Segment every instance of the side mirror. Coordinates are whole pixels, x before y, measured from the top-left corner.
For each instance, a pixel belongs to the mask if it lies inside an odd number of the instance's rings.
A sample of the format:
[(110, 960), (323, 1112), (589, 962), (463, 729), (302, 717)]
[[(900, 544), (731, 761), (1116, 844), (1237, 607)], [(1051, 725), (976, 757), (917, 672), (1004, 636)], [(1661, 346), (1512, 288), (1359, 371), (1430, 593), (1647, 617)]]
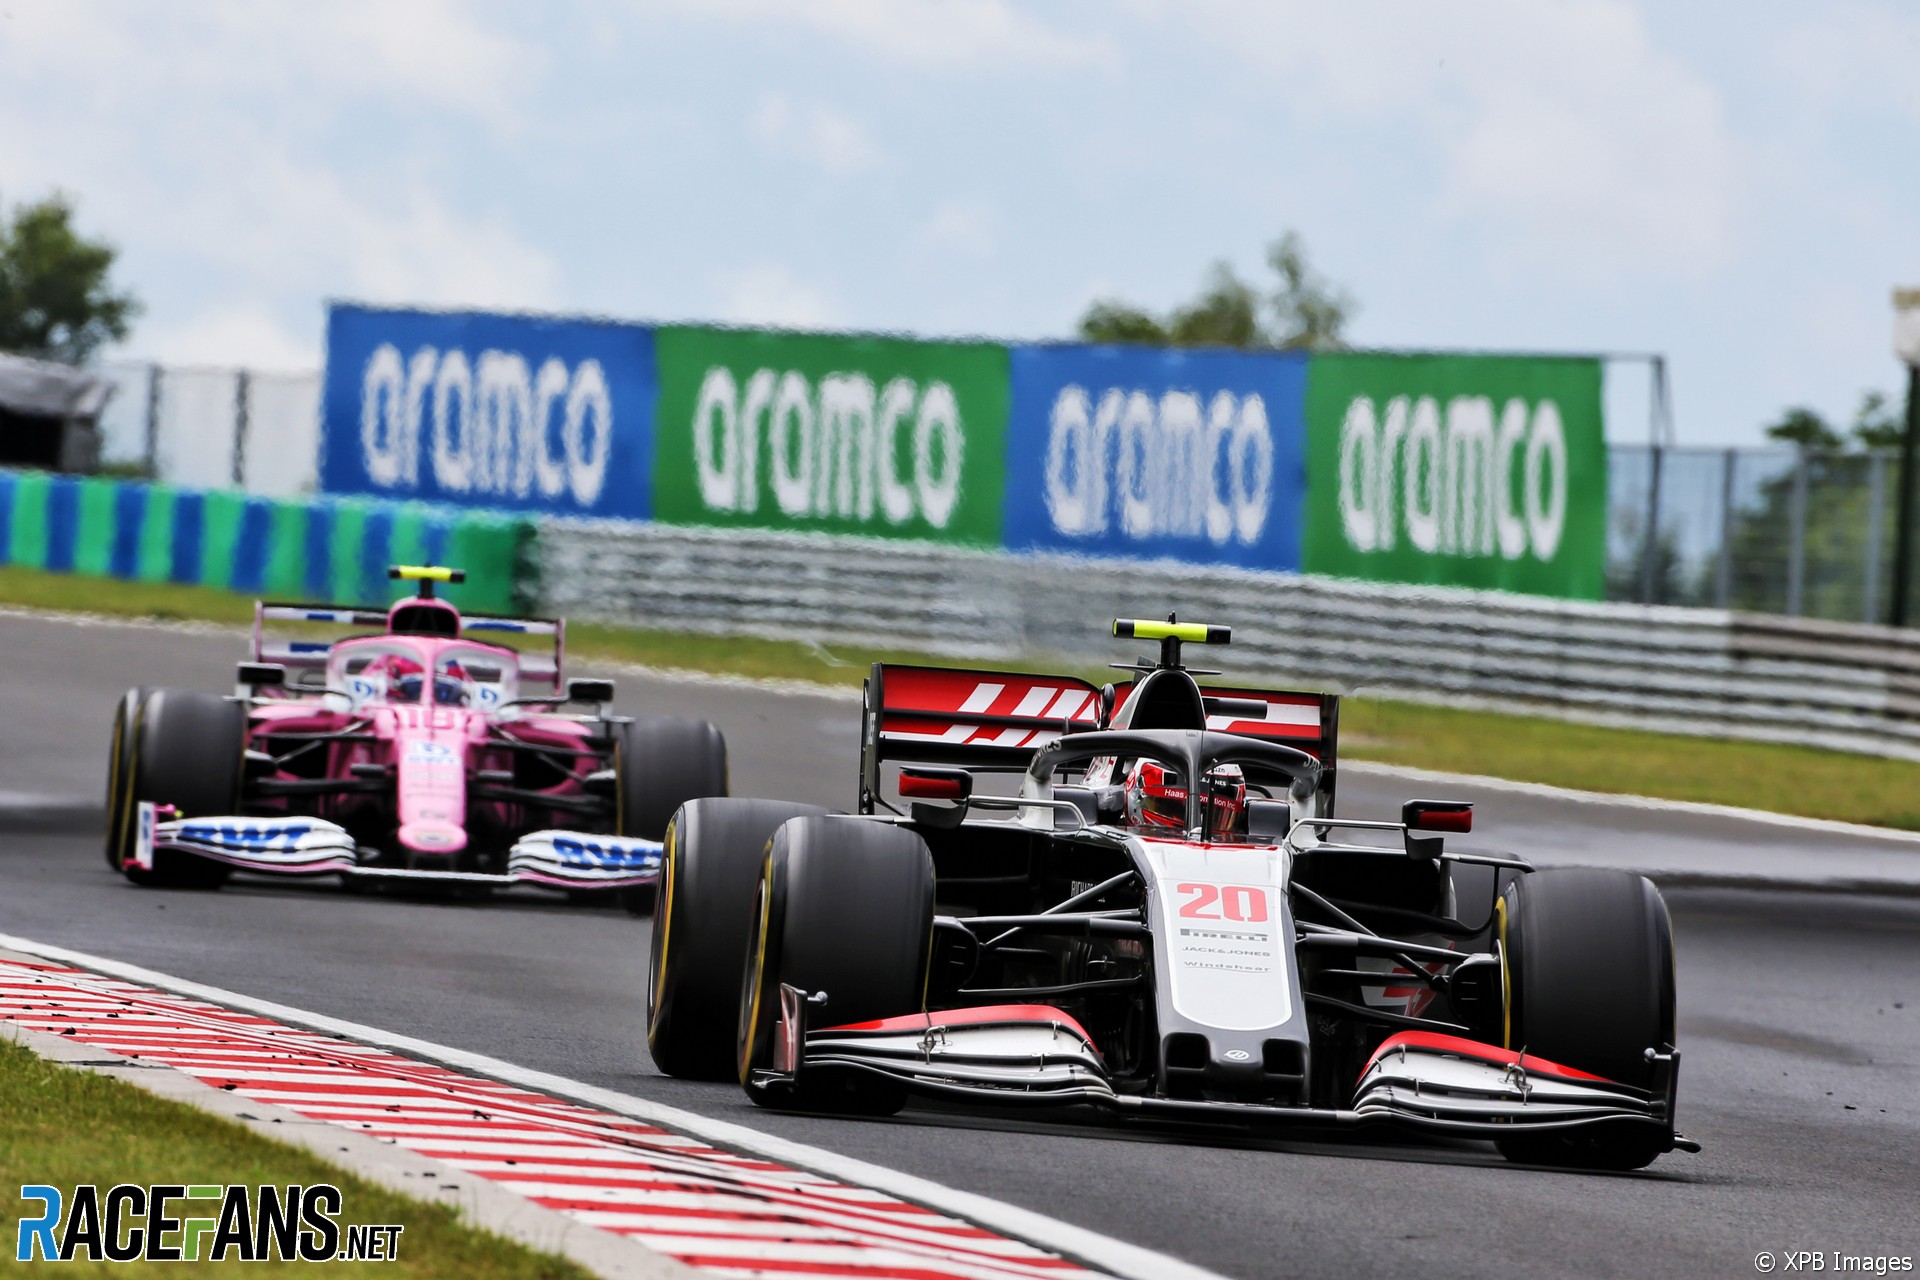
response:
[(1405, 847), (1409, 858), (1430, 861), (1438, 859), (1443, 849), (1444, 841), (1442, 835), (1419, 835), (1418, 832), (1467, 833), (1472, 830), (1472, 804), (1462, 802), (1414, 800), (1404, 803), (1402, 811), (1402, 822), (1405, 827)]
[[(912, 800), (910, 815), (914, 821), (931, 828), (950, 829), (958, 827), (965, 820), (973, 787), (973, 775), (964, 769), (923, 766), (905, 766), (899, 771), (898, 788), (901, 797)], [(922, 803), (928, 800), (943, 800), (953, 802), (945, 806)]]
[(575, 703), (604, 705), (614, 700), (615, 686), (613, 680), (601, 679), (570, 679), (567, 683), (567, 701)]
[(237, 665), (237, 680), (239, 684), (253, 687), (270, 686), (276, 687), (285, 685), (287, 672), (285, 666), (279, 664), (243, 662)]
[(1097, 728), (1104, 730), (1110, 727), (1117, 694), (1115, 686), (1109, 683), (1102, 686), (1098, 694), (1097, 713)]
[(945, 800), (962, 803), (970, 798), (973, 785), (973, 775), (964, 769), (920, 766), (902, 767), (899, 778), (899, 793), (903, 798)]
[(1287, 800), (1251, 799), (1247, 801), (1247, 829), (1249, 837), (1255, 840), (1282, 841), (1290, 830), (1292, 821), (1292, 806)]

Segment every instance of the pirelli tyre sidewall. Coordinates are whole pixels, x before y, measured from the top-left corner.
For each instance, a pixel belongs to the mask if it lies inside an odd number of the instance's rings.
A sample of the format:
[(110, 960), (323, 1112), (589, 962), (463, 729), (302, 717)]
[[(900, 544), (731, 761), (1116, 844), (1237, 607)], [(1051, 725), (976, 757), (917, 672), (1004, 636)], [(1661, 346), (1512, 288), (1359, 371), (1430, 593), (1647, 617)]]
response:
[[(134, 744), (126, 780), (125, 821), (130, 828), (134, 808), (142, 801), (171, 805), (184, 817), (228, 815), (239, 813), (247, 721), (247, 708), (240, 702), (197, 691), (157, 689), (140, 702), (134, 720)], [(223, 863), (173, 851), (157, 851), (151, 870), (130, 866), (126, 860), (131, 848), (131, 831), (121, 847), (121, 870), (138, 885), (208, 889), (224, 882), (231, 870)]]
[(763, 1106), (868, 1115), (892, 1114), (905, 1103), (905, 1088), (864, 1071), (813, 1069), (794, 1087), (756, 1084), (753, 1073), (771, 1066), (783, 984), (826, 999), (809, 1007), (808, 1022), (816, 1028), (911, 1014), (924, 1010), (934, 907), (934, 870), (929, 847), (915, 832), (892, 824), (852, 817), (814, 817), (784, 823), (768, 843), (754, 896), (749, 958), (740, 991), (739, 1076), (751, 1099)]
[(816, 806), (755, 799), (701, 798), (682, 804), (665, 828), (661, 875), (654, 909), (647, 988), (647, 1043), (654, 1062), (665, 1073), (683, 1078), (720, 1081), (736, 1079), (737, 1013), (753, 900), (769, 838), (791, 818), (828, 813)]
[[(1597, 869), (1552, 869), (1518, 877), (1507, 885), (1496, 910), (1509, 991), (1504, 1031), (1506, 1046), (1637, 1088), (1653, 1088), (1657, 1078), (1645, 1051), (1675, 1043), (1675, 981), (1671, 923), (1663, 898), (1648, 879), (1631, 873)], [(1668, 1148), (1665, 1137), (1644, 1126), (1569, 1131), (1568, 1136), (1531, 1135), (1500, 1141), (1500, 1149), (1512, 1158), (1530, 1162), (1620, 1168), (1640, 1167)]]
[(132, 834), (132, 800), (129, 786), (136, 742), (136, 730), (140, 708), (153, 689), (147, 686), (137, 686), (126, 691), (119, 700), (114, 714), (109, 755), (105, 809), (107, 822), (104, 850), (108, 865), (116, 871), (121, 869)]

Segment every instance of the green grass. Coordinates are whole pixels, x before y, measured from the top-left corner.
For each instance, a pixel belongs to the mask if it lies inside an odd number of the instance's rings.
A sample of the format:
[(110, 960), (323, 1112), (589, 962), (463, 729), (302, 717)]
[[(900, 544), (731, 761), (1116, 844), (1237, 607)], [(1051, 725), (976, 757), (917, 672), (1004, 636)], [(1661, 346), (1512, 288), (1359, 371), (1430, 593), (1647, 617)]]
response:
[[(260, 1137), (237, 1123), (150, 1094), (117, 1080), (47, 1062), (12, 1041), (0, 1039), (0, 1194), (0, 1257), (12, 1260), (17, 1221), (28, 1207), (17, 1195), (21, 1183), (52, 1185), (69, 1194), (76, 1184), (92, 1183), (104, 1190), (115, 1184), (334, 1184), (342, 1192), (341, 1224), (403, 1224), (396, 1262), (327, 1263), (327, 1276), (420, 1280), (586, 1280), (588, 1273), (566, 1260), (464, 1225), (450, 1208), (417, 1201), (355, 1178), (305, 1151)], [(58, 1268), (62, 1276), (162, 1277), (183, 1274), (179, 1264), (76, 1262)], [(314, 1271), (311, 1263), (274, 1261), (241, 1267), (245, 1274), (271, 1276)]]
[[(1343, 756), (1590, 790), (1727, 804), (1799, 815), (1920, 830), (1920, 764), (1786, 745), (1730, 741), (1573, 724), (1555, 719), (1359, 697), (1347, 699), (1342, 712)], [(1005, 659), (936, 657), (901, 651), (742, 637), (713, 637), (583, 622), (568, 627), (570, 656), (757, 678), (779, 678), (856, 688), (873, 660), (984, 668), (1009, 666)], [(0, 567), (0, 604), (133, 616), (241, 622), (251, 619), (251, 599), (210, 589), (107, 582)], [(1102, 681), (1111, 675), (1097, 662), (1041, 665), (1042, 669)]]

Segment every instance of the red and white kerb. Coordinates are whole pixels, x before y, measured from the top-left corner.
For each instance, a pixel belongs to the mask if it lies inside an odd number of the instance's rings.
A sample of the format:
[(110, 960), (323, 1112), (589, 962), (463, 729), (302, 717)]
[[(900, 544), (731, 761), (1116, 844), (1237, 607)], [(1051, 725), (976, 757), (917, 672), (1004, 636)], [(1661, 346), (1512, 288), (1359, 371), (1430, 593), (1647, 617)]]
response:
[(146, 1062), (174, 1067), (213, 1086), (372, 1136), (490, 1180), (551, 1209), (716, 1274), (746, 1277), (858, 1277), (864, 1280), (1074, 1280), (1097, 1275), (1075, 1262), (892, 1195), (730, 1151), (643, 1122), (156, 989), (52, 963), (0, 960), (0, 1018)]

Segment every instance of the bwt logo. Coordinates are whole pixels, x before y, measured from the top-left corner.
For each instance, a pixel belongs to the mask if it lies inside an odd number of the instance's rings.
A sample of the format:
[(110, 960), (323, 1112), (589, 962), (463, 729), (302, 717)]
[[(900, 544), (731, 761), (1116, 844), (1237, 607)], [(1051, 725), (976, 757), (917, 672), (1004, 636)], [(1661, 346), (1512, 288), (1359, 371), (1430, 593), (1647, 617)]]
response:
[[(1562, 420), (1555, 401), (1543, 400), (1531, 408), (1521, 399), (1508, 399), (1496, 422), (1492, 400), (1485, 397), (1454, 397), (1443, 414), (1434, 397), (1394, 397), (1379, 414), (1372, 399), (1361, 395), (1350, 402), (1341, 428), (1338, 482), (1342, 528), (1348, 545), (1361, 552), (1392, 551), (1401, 533), (1419, 552), (1515, 560), (1529, 553), (1543, 562), (1554, 558), (1564, 531), (1567, 503), (1567, 451)], [(1515, 456), (1521, 456), (1521, 504), (1516, 510), (1513, 485)]]
[(79, 1184), (68, 1194), (51, 1185), (22, 1185), (21, 1201), (40, 1201), (42, 1213), (20, 1218), (16, 1240), (16, 1262), (51, 1261), (272, 1261), (396, 1261), (402, 1224), (341, 1226), (343, 1202), (339, 1188), (329, 1184), (248, 1187), (244, 1185), (114, 1185), (103, 1194), (96, 1184)]
[(583, 359), (571, 371), (558, 357), (550, 357), (533, 373), (522, 354), (491, 349), (482, 352), (476, 366), (462, 350), (420, 346), (406, 362), (393, 344), (383, 344), (374, 351), (364, 370), (360, 439), (365, 470), (372, 484), (384, 488), (418, 488), (423, 428), (431, 428), (427, 454), (435, 483), (446, 493), (494, 497), (559, 499), (565, 494), (581, 507), (593, 507), (604, 488), (613, 435), (613, 407), (603, 369), (597, 360)]
[(1122, 535), (1135, 540), (1164, 536), (1247, 545), (1257, 542), (1265, 529), (1270, 509), (1275, 448), (1262, 396), (1217, 392), (1203, 411), (1200, 397), (1189, 391), (1166, 391), (1156, 400), (1141, 390), (1106, 389), (1095, 409), (1085, 388), (1069, 384), (1059, 392), (1052, 407), (1045, 467), (1045, 501), (1055, 530), (1074, 538), (1102, 534), (1116, 523)]
[[(707, 510), (748, 513), (759, 510), (763, 492), (759, 463), (765, 446), (767, 487), (780, 512), (791, 518), (837, 517), (868, 522), (877, 514), (897, 526), (918, 515), (936, 530), (948, 526), (960, 496), (964, 433), (955, 393), (947, 383), (935, 380), (922, 389), (912, 379), (896, 378), (877, 390), (870, 378), (858, 373), (832, 373), (821, 379), (817, 392), (802, 373), (757, 369), (741, 391), (729, 369), (717, 365), (705, 372), (691, 426), (699, 492)], [(911, 454), (911, 468), (901, 467), (901, 445)]]

